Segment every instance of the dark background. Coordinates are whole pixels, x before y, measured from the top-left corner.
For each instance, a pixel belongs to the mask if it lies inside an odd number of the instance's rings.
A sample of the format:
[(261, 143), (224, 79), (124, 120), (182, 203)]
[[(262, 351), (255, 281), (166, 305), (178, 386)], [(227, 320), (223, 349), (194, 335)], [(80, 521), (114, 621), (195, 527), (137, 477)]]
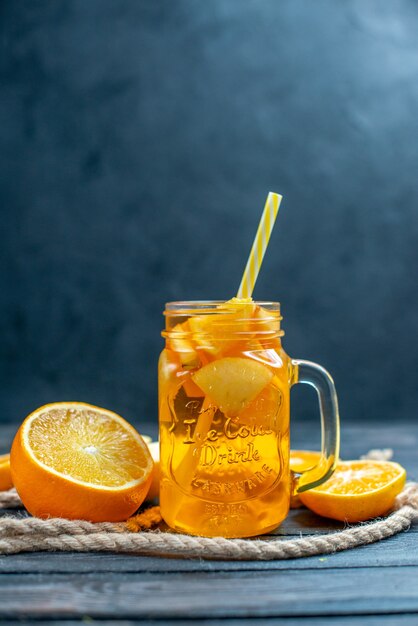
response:
[[(227, 298), (235, 293), (268, 190), (282, 192), (284, 200), (254, 297), (281, 300), (286, 333), (285, 346), (291, 356), (319, 361), (333, 373), (338, 388), (342, 419), (413, 420), (418, 402), (418, 245), (418, 4), (413, 0), (314, 0), (59, 0), (41, 1), (3, 0), (0, 5), (0, 181), (2, 281), (1, 298), (0, 420), (18, 422), (41, 403), (74, 398), (106, 406), (133, 420), (157, 420), (156, 371), (164, 302), (172, 299)], [(317, 420), (313, 394), (297, 391), (293, 412)]]

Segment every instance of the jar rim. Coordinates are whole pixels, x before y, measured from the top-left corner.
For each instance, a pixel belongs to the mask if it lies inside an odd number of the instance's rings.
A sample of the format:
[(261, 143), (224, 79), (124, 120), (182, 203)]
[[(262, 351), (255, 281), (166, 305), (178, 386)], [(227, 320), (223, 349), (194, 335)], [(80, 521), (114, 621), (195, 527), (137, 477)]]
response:
[[(191, 300), (189, 301), (170, 301), (165, 304), (165, 308), (164, 315), (169, 315), (177, 313), (184, 313), (187, 311), (196, 311), (209, 313), (215, 310), (220, 314), (223, 310), (218, 308), (230, 300)], [(269, 311), (280, 313), (280, 302), (274, 301), (259, 301), (253, 300), (251, 304), (257, 305)], [(237, 302), (233, 305), (240, 306), (245, 306), (249, 304), (248, 302)]]
[[(223, 340), (227, 340), (230, 335), (244, 339), (253, 339), (255, 335), (265, 338), (274, 336), (279, 337), (283, 336), (284, 331), (280, 329), (280, 323), (282, 319), (279, 302), (267, 301), (255, 301), (248, 299), (242, 302), (233, 302), (233, 306), (224, 306), (231, 300), (210, 300), (178, 301), (168, 302), (164, 311), (167, 327), (162, 333), (162, 337), (177, 336), (182, 336), (188, 333), (199, 335), (200, 339), (211, 336), (212, 332), (216, 332), (216, 341), (222, 341), (220, 334), (226, 335)], [(201, 318), (213, 316), (213, 328), (199, 327), (186, 330), (182, 324), (184, 319), (191, 318)], [(262, 307), (267, 315), (253, 317), (252, 311), (248, 307)], [(251, 329), (239, 326), (251, 322)], [(181, 324), (177, 325), (177, 320), (181, 320)], [(240, 308), (242, 306), (242, 316)]]

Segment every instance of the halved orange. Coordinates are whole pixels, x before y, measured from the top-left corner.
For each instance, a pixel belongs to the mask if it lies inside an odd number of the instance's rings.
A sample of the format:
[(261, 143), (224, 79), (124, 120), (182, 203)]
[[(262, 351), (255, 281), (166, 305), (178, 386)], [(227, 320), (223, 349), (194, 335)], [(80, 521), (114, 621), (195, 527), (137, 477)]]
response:
[(70, 519), (85, 519), (93, 522), (126, 520), (142, 503), (148, 491), (152, 477), (153, 462), (147, 446), (137, 431), (120, 416), (108, 410), (77, 402), (61, 402), (41, 407), (27, 417), (19, 429), (12, 446), (10, 462), (13, 483), (28, 511), (37, 517), (62, 517)]
[(151, 454), (154, 464), (152, 475), (152, 479), (146, 499), (148, 500), (152, 500), (159, 497), (160, 485), (160, 446), (159, 441), (152, 441), (147, 444)]
[(0, 455), (0, 491), (5, 491), (11, 489), (13, 485), (11, 476), (10, 467), (10, 457), (9, 453), (4, 455)]
[(406, 480), (406, 470), (398, 464), (391, 461), (359, 460), (357, 461), (340, 461), (330, 479), (316, 488), (300, 493), (299, 497), (303, 504), (319, 515), (330, 518), (351, 523), (363, 521), (384, 515), (390, 510), (397, 495), (401, 492)]
[[(320, 460), (321, 456), (321, 452), (309, 450), (290, 450), (289, 462), (291, 471), (298, 473), (303, 472), (315, 466)], [(291, 494), (291, 508), (298, 508), (303, 506), (298, 494)]]
[(317, 451), (307, 450), (290, 450), (290, 469), (297, 473), (305, 471), (311, 468), (316, 465), (319, 461), (321, 457), (321, 452)]

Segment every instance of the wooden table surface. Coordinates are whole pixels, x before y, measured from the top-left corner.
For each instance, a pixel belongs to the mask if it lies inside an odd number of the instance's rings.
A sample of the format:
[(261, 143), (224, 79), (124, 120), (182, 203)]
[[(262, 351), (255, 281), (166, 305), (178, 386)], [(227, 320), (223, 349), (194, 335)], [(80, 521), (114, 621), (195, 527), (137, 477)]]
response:
[[(106, 554), (35, 553), (0, 557), (0, 618), (8, 623), (25, 621), (38, 624), (75, 623), (123, 624), (146, 623), (178, 623), (232, 626), (242, 624), (264, 626), (276, 623), (292, 626), (328, 624), (401, 626), (418, 624), (418, 525), (410, 530), (380, 543), (326, 556), (282, 561), (258, 562), (230, 562), (166, 559), (126, 555), (122, 556)], [(418, 479), (418, 424), (395, 421), (391, 424), (367, 423), (344, 424), (342, 431), (342, 458), (357, 458), (372, 448), (393, 448), (396, 460), (406, 466), (410, 479)], [(340, 526), (301, 509), (294, 510), (276, 534), (287, 536), (331, 531)], [(295, 426), (292, 436), (298, 447), (312, 447), (312, 441), (317, 441), (317, 430), (311, 423)], [(16, 427), (6, 425), (0, 427), (0, 452), (6, 451)], [(155, 426), (141, 429), (155, 435)]]

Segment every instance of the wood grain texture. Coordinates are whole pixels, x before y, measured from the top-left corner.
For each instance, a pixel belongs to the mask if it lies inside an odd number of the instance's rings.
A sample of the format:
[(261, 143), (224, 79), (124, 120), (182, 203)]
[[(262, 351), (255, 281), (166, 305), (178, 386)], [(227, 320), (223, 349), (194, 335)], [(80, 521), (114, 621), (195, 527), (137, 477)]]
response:
[(103, 626), (181, 626), (185, 625), (190, 626), (291, 626), (410, 626), (416, 626), (418, 619), (417, 614), (401, 614), (397, 614), (373, 616), (369, 615), (349, 616), (327, 616), (315, 617), (309, 616), (273, 618), (244, 618), (236, 619), (232, 618), (218, 619), (187, 619), (187, 621), (171, 619), (158, 620), (150, 619), (124, 619), (92, 618), (87, 615), (80, 619), (68, 619), (62, 620), (54, 618), (50, 620), (38, 619), (34, 622), (27, 618), (15, 619), (7, 619), (7, 625), (35, 624), (39, 626), (85, 626), (89, 624)]
[(191, 572), (164, 574), (159, 573), (99, 574), (31, 574), (24, 576), (10, 574), (2, 578), (0, 588), (0, 616), (4, 618), (11, 616), (68, 617), (88, 615), (95, 617), (179, 618), (236, 617), (269, 617), (313, 615), (327, 615), (384, 614), (388, 612), (418, 612), (418, 579), (415, 566), (378, 568), (359, 568), (349, 577), (344, 569), (322, 570), (298, 570), (259, 572)]

